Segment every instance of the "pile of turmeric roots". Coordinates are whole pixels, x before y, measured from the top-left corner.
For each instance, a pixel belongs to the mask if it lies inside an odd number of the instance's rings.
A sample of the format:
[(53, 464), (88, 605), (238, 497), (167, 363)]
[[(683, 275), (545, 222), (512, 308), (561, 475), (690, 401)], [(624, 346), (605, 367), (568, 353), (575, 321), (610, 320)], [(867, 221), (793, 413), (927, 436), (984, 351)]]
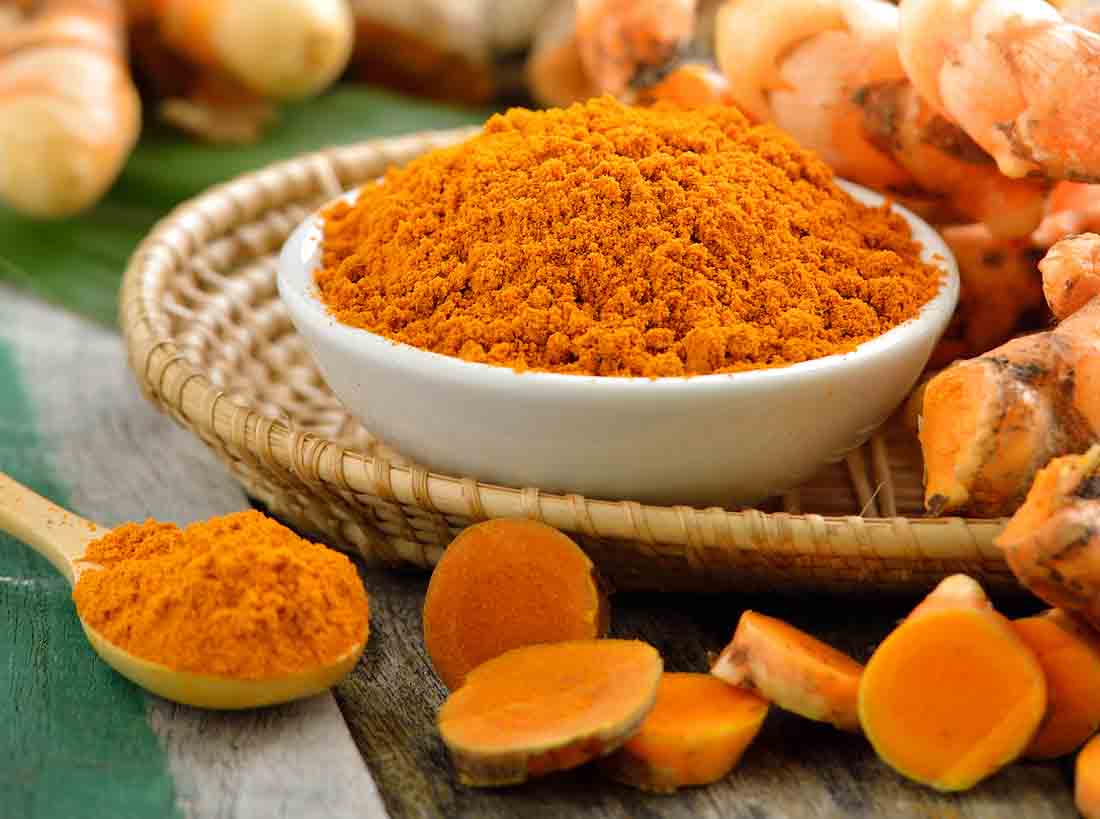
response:
[[(736, 766), (757, 735), (771, 706), (865, 736), (882, 761), (909, 779), (942, 791), (965, 791), (1019, 758), (1049, 760), (1077, 752), (1076, 800), (1085, 818), (1100, 816), (1100, 652), (1100, 604), (1085, 605), (1060, 587), (1045, 596), (1060, 607), (1011, 622), (996, 611), (978, 583), (964, 574), (946, 578), (876, 647), (865, 665), (783, 621), (750, 610), (742, 614), (730, 642), (702, 672), (665, 673), (660, 653), (641, 640), (608, 639), (609, 607), (604, 585), (584, 552), (561, 532), (530, 520), (493, 520), (468, 528), (447, 548), (431, 579), (423, 611), (425, 648), (449, 695), (438, 714), (438, 728), (462, 783), (475, 786), (509, 785), (592, 762), (610, 779), (661, 793), (720, 780)], [(1014, 565), (1027, 565), (1043, 540), (1043, 529), (1060, 517), (1088, 521), (1100, 513), (1100, 450), (1053, 462), (1001, 541)]]

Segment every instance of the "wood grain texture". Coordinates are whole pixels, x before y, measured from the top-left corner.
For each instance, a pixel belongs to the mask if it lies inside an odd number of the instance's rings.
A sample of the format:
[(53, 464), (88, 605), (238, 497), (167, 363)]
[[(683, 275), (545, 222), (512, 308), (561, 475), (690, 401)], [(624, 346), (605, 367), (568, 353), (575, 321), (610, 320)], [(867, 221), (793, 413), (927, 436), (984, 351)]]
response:
[[(817, 817), (889, 817), (893, 819), (1001, 819), (1006, 816), (1075, 817), (1067, 770), (1057, 764), (1016, 764), (965, 795), (943, 795), (907, 782), (878, 761), (866, 741), (773, 709), (759, 738), (730, 777), (715, 785), (668, 796), (648, 795), (602, 780), (594, 769), (584, 769), (520, 787), (494, 791), (457, 787), (435, 728), (435, 712), (446, 693), (431, 670), (418, 633), (426, 577), (372, 571), (364, 576), (371, 594), (374, 631), (363, 664), (337, 690), (337, 699), (395, 817), (463, 816), (544, 818), (580, 815), (599, 817), (715, 817), (754, 819)], [(828, 599), (662, 596), (613, 598), (612, 627), (614, 635), (648, 640), (662, 652), (668, 670), (698, 671), (707, 669), (707, 653), (722, 648), (743, 608), (752, 607), (790, 620), (863, 660), (913, 604), (911, 600), (856, 604)]]
[[(60, 478), (69, 486), (73, 509), (108, 525), (151, 517), (183, 523), (248, 507), (247, 499), (222, 466), (197, 441), (141, 399), (125, 363), (120, 339), (116, 335), (0, 288), (0, 300), (19, 300), (18, 310), (4, 310), (8, 334), (26, 353), (23, 368), (34, 374), (33, 391), (43, 432), (51, 441)], [(151, 696), (147, 699), (148, 718), (167, 753), (180, 807), (186, 817), (251, 819), (255, 817), (372, 817), (385, 815), (378, 792), (330, 694), (297, 704), (223, 715), (179, 706)]]

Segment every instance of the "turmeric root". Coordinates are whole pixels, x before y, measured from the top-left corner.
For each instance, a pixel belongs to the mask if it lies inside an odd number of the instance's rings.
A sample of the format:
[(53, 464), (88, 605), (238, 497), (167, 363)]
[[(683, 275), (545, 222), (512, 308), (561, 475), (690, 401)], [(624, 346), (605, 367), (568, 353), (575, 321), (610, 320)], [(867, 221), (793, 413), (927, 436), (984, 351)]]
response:
[(356, 23), (356, 40), (352, 60), (352, 75), (357, 79), (446, 100), (485, 103), (502, 90), (503, 63), (528, 49), (543, 27), (552, 6), (559, 5), (572, 12), (571, 0), (400, 0), (350, 0)]
[(957, 126), (942, 116), (915, 92), (897, 55), (898, 8), (879, 0), (774, 0), (765, 4), (751, 0), (729, 0), (718, 13), (716, 48), (719, 63), (729, 82), (731, 99), (757, 121), (773, 121), (805, 146), (818, 151), (840, 175), (901, 199), (937, 222), (985, 222), (997, 237), (1026, 237), (1040, 221), (1046, 184), (1040, 180), (1011, 180), (1000, 174), (994, 161)]
[(1095, 104), (1100, 74), (1100, 36), (1068, 20), (1044, 0), (969, 0), (906, 0), (901, 5), (901, 22), (897, 51), (918, 93), (960, 126), (996, 160), (1003, 174), (1014, 178), (1036, 173), (1052, 178), (1100, 181), (1100, 143), (1095, 138), (1100, 120)]
[[(1044, 216), (1041, 223), (1032, 236), (1034, 242), (1038, 247), (1048, 248), (1060, 240), (1082, 233), (1100, 231), (1100, 185), (1063, 181), (1056, 184), (1047, 197)], [(1100, 12), (1100, 4), (1096, 7)]]
[(117, 0), (46, 0), (28, 5), (26, 14), (13, 6), (0, 22), (0, 197), (22, 211), (41, 217), (60, 217), (83, 209), (95, 203), (117, 177), (136, 142), (140, 128), (140, 105), (126, 62), (123, 8)]
[(477, 786), (510, 785), (558, 770), (571, 768), (614, 751), (636, 733), (656, 701), (663, 666), (659, 653), (646, 643), (627, 640), (582, 640), (528, 646), (515, 649), (485, 663), (469, 674), (464, 685), (448, 697), (437, 716), (440, 733), (462, 783)]
[(306, 97), (317, 93), (332, 83), (347, 66), (353, 43), (353, 20), (346, 0), (128, 0), (133, 22), (151, 21), (166, 45), (201, 68), (225, 73), (262, 98), (280, 100)]
[(1023, 585), (1048, 603), (1079, 614), (1095, 626), (1100, 625), (1100, 502), (1100, 447), (1094, 447), (1082, 455), (1070, 455), (1054, 459), (1038, 474), (1024, 504), (1019, 509), (995, 542), (1003, 551), (1010, 567)]
[(1100, 635), (1060, 609), (1052, 609), (1041, 615), (1015, 620), (1012, 624), (1017, 634), (1035, 654), (1045, 674), (1048, 693), (1047, 711), (1038, 731), (1025, 752), (1026, 757), (1037, 759), (1050, 759), (1062, 756), (1077, 749), (1100, 728), (1100, 640)]
[(452, 690), (460, 686), (467, 674), (481, 664), (511, 649), (532, 644), (601, 637), (608, 631), (609, 608), (596, 569), (588, 557), (568, 536), (544, 524), (530, 520), (506, 519), (481, 522), (466, 529), (450, 544), (432, 574), (423, 609), (424, 642), (433, 665), (442, 681)]
[(571, 0), (560, 0), (547, 14), (540, 26), (524, 68), (527, 85), (533, 98), (543, 105), (561, 107), (599, 95), (600, 91), (588, 74), (582, 61), (577, 41), (574, 6)]
[(1059, 241), (1048, 252), (1040, 264), (1044, 295), (1056, 317), (1065, 318), (1073, 314), (1100, 293), (1100, 234), (1086, 233)]
[(666, 64), (690, 41), (694, 32), (697, 0), (576, 0), (576, 26), (578, 49), (587, 74), (599, 89), (620, 96), (626, 91), (637, 74), (647, 68)]
[[(925, 506), (934, 514), (964, 509), (978, 515), (1011, 515), (1022, 501), (1038, 469), (1055, 457), (1085, 450), (1097, 440), (1100, 421), (1100, 301), (1094, 298), (1050, 331), (1015, 339), (980, 357), (963, 361), (937, 375), (926, 387), (920, 437), (926, 472)], [(1095, 273), (1093, 248), (1100, 243), (1100, 236), (1056, 243), (1041, 264), (1045, 291), (1050, 293), (1055, 281), (1062, 296), (1075, 290), (1074, 277), (1087, 280)], [(1057, 314), (1077, 300), (1053, 297), (1051, 306)]]
[(939, 231), (957, 260), (961, 283), (959, 303), (952, 324), (934, 352), (932, 366), (943, 367), (956, 359), (982, 355), (1015, 335), (1025, 316), (1038, 313), (1044, 309), (1043, 288), (1038, 265), (1043, 252), (1032, 247), (1029, 241), (997, 239), (984, 224), (946, 226)]
[(1075, 804), (1084, 819), (1100, 819), (1100, 737), (1093, 737), (1078, 754), (1075, 766)]
[(666, 673), (661, 678), (655, 705), (636, 734), (614, 753), (602, 760), (600, 768), (613, 779), (648, 791), (671, 792), (681, 787), (708, 784), (722, 779), (737, 765), (745, 750), (759, 732), (768, 711), (768, 702), (750, 692), (730, 686), (708, 674)]
[(713, 665), (711, 673), (728, 684), (756, 692), (780, 707), (814, 720), (828, 722), (843, 730), (859, 731), (858, 694), (862, 666), (844, 654), (782, 621), (751, 611), (745, 611), (730, 642)]
[(943, 791), (965, 790), (1017, 758), (1024, 751), (1044, 716), (1047, 702), (1046, 681), (1038, 661), (1004, 617), (995, 611), (979, 585), (964, 574), (947, 577), (879, 646), (865, 668), (859, 688), (859, 715), (863, 730), (881, 759), (906, 777)]

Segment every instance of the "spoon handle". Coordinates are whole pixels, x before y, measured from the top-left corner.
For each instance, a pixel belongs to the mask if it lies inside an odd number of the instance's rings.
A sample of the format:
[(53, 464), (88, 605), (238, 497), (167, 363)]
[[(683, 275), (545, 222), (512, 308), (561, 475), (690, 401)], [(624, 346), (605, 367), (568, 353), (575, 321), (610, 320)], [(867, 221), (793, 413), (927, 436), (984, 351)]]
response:
[(93, 523), (47, 500), (0, 471), (0, 531), (5, 531), (39, 552), (72, 584), (75, 580), (75, 560), (83, 555), (88, 543), (107, 533), (105, 529), (100, 529)]

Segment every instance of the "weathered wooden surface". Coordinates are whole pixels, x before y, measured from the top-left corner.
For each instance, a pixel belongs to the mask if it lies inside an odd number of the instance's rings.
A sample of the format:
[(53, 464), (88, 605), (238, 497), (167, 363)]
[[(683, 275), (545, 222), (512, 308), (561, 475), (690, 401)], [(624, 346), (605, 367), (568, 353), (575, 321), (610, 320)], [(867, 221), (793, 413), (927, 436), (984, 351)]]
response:
[[(392, 817), (521, 817), (533, 819), (579, 815), (602, 817), (722, 817), (726, 819), (799, 819), (803, 817), (889, 817), (893, 819), (1003, 819), (1008, 816), (1044, 818), (1075, 816), (1067, 771), (1056, 764), (1017, 764), (967, 794), (949, 797), (906, 782), (878, 761), (865, 740), (772, 709), (763, 731), (732, 775), (718, 785), (657, 797), (601, 780), (594, 769), (559, 775), (521, 787), (492, 791), (456, 787), (445, 753), (434, 729), (434, 714), (446, 693), (432, 672), (418, 636), (425, 577), (371, 571), (364, 576), (371, 594), (374, 630), (364, 663), (337, 690), (337, 699), (374, 774)], [(743, 607), (751, 607), (784, 617), (863, 659), (913, 603), (899, 600), (876, 603), (768, 598), (653, 596), (622, 597), (613, 601), (612, 624), (615, 634), (648, 640), (663, 653), (668, 670), (705, 671), (707, 652), (721, 649)]]
[[(863, 740), (774, 711), (738, 770), (724, 783), (671, 796), (650, 796), (604, 781), (587, 769), (501, 792), (458, 788), (434, 728), (435, 711), (445, 694), (424, 656), (420, 635), (420, 609), (426, 576), (369, 571), (364, 575), (372, 597), (372, 637), (363, 661), (333, 698), (322, 697), (288, 707), (226, 715), (210, 714), (149, 699), (146, 715), (166, 752), (179, 810), (190, 817), (372, 817), (388, 810), (393, 817), (648, 817), (873, 817), (977, 819), (1073, 816), (1068, 764), (1017, 764), (968, 794), (947, 797), (907, 783), (878, 762)], [(19, 352), (45, 444), (7, 434), (0, 413), (0, 441), (12, 450), (0, 452), (10, 462), (49, 460), (74, 509), (108, 523), (151, 515), (183, 522), (243, 507), (241, 491), (200, 444), (150, 409), (137, 394), (122, 361), (121, 347), (115, 336), (0, 290), (0, 341)], [(704, 670), (707, 652), (720, 649), (744, 606), (783, 616), (863, 658), (913, 602), (670, 597), (616, 598), (613, 611), (615, 633), (649, 640), (661, 650), (671, 670)], [(119, 758), (125, 750), (104, 742), (89, 748), (81, 763), (100, 773), (83, 778), (62, 809), (40, 811), (33, 799), (0, 802), (0, 818), (98, 816), (95, 785), (132, 795), (133, 817), (152, 815), (138, 809), (149, 783)], [(75, 680), (69, 701), (33, 701), (49, 714), (20, 710), (20, 719), (83, 719), (108, 728), (110, 715), (81, 712), (82, 680)], [(15, 778), (33, 776), (36, 749), (19, 749), (25, 758), (17, 769), (0, 772), (0, 797), (17, 792)], [(0, 665), (0, 678), (18, 693), (18, 671)], [(0, 724), (0, 760), (17, 760), (12, 750), (2, 746), (6, 728)], [(63, 786), (50, 780), (41, 793)]]
[[(114, 334), (0, 288), (0, 337), (15, 350), (37, 413), (37, 425), (74, 510), (108, 525), (153, 516), (182, 523), (248, 507), (245, 495), (204, 447), (141, 399), (125, 363), (120, 339)], [(242, 819), (274, 817), (372, 817), (385, 815), (378, 793), (330, 694), (300, 703), (233, 714), (219, 714), (175, 705), (151, 696), (147, 700), (147, 716), (167, 755), (179, 810), (187, 817), (235, 817)], [(101, 783), (109, 786), (111, 768), (122, 763), (116, 758), (103, 758)], [(87, 720), (103, 719), (101, 714), (85, 714)]]

